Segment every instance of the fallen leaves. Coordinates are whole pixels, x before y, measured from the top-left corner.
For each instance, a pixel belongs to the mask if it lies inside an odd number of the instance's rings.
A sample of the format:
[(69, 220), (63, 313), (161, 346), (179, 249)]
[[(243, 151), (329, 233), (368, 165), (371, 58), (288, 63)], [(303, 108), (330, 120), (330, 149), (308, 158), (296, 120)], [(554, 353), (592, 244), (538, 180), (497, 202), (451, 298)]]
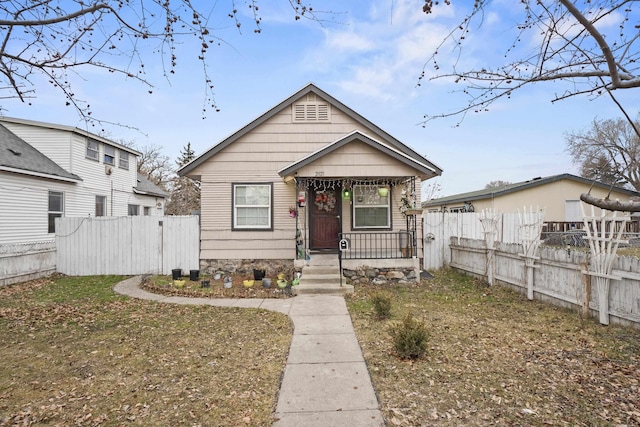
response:
[[(433, 279), (420, 285), (393, 288), (392, 320), (378, 321), (368, 298), (380, 290), (373, 286), (359, 286), (347, 300), (353, 322), (388, 424), (400, 426), (586, 425), (640, 425), (640, 330), (615, 326), (603, 327), (589, 320), (581, 319), (577, 313), (537, 302), (528, 301), (518, 294), (500, 287), (485, 288), (469, 277), (442, 270)], [(408, 363), (394, 357), (387, 331), (389, 322), (400, 319), (409, 311), (428, 325), (430, 339), (427, 357)]]
[[(189, 425), (271, 425), (282, 371), (290, 345), (292, 326), (288, 316), (263, 310), (169, 305), (118, 297), (109, 291), (119, 278), (87, 281), (84, 285), (82, 278), (72, 279), (73, 293), (65, 289), (58, 290), (54, 279), (0, 289), (0, 360), (12, 370), (2, 370), (0, 377), (0, 426), (27, 425), (183, 425), (188, 420)], [(98, 298), (88, 297), (94, 290)]]

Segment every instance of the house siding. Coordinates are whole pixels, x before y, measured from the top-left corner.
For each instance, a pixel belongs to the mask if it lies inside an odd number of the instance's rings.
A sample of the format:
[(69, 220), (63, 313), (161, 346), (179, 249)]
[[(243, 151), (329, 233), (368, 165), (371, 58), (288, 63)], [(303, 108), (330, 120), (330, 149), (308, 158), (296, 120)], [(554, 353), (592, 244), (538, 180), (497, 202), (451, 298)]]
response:
[(73, 193), (75, 184), (34, 178), (17, 174), (0, 172), (0, 244), (7, 244), (52, 240), (54, 235), (48, 233), (48, 199), (49, 191), (59, 191), (65, 193), (65, 211), (70, 203), (68, 199)]
[[(100, 153), (98, 161), (86, 158), (86, 136), (68, 129), (58, 128), (52, 125), (6, 120), (0, 119), (3, 125), (12, 132), (70, 173), (81, 177), (81, 181), (71, 183), (17, 173), (0, 172), (0, 244), (9, 243), (23, 243), (53, 239), (54, 235), (48, 233), (48, 190), (64, 192), (64, 217), (95, 216), (95, 196), (106, 196), (107, 200), (106, 216), (127, 216), (129, 203), (140, 205), (140, 214), (144, 214), (144, 207), (150, 207), (150, 215), (164, 215), (164, 199), (134, 193), (133, 188), (137, 185), (136, 152), (130, 151), (129, 170), (119, 168), (116, 157), (116, 164), (111, 167), (111, 174), (106, 174), (103, 161), (104, 151), (103, 142), (100, 143)], [(113, 143), (114, 148), (123, 149), (119, 144)], [(157, 203), (161, 203), (162, 209), (157, 208)]]
[[(477, 200), (472, 202), (476, 212), (486, 209), (498, 210), (503, 213), (521, 211), (525, 208), (529, 209), (531, 207), (545, 209), (545, 222), (566, 222), (565, 202), (569, 200), (579, 200), (581, 194), (589, 192), (590, 185), (566, 179), (549, 183), (496, 197), (492, 199)], [(613, 190), (610, 197), (622, 201), (630, 201), (629, 195)], [(610, 191), (597, 187), (591, 188), (591, 194), (597, 197), (605, 197)], [(599, 214), (600, 209), (596, 207), (596, 213)]]
[[(201, 176), (201, 260), (230, 259), (295, 259), (296, 218), (289, 217), (289, 208), (296, 206), (297, 189), (293, 183), (285, 184), (277, 171), (355, 130), (359, 130), (376, 140), (385, 140), (372, 129), (364, 128), (351, 117), (333, 108), (330, 122), (314, 123), (293, 122), (290, 107), (285, 109), (221, 150), (209, 161), (203, 163), (188, 174)], [(322, 161), (309, 166), (301, 176), (315, 177), (314, 165), (321, 165), (325, 170), (324, 177), (361, 176), (415, 176), (414, 170), (364, 144), (352, 148), (347, 146), (328, 156), (336, 163), (348, 166), (349, 170)], [(231, 183), (273, 183), (273, 231), (231, 231), (232, 193)], [(406, 221), (399, 209), (400, 191), (394, 191), (392, 211), (394, 230), (406, 229)], [(349, 203), (343, 203), (343, 231), (349, 231), (351, 226), (351, 217)], [(308, 223), (306, 216), (308, 209), (300, 209), (298, 220)], [(420, 195), (419, 182), (415, 192)]]

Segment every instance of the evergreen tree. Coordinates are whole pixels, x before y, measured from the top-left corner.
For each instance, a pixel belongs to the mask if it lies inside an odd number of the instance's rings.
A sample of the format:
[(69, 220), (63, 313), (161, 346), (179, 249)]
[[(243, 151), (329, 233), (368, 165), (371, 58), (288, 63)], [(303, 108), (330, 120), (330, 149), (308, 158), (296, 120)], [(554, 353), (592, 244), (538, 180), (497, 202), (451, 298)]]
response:
[[(199, 211), (200, 207), (200, 182), (187, 177), (176, 176), (173, 180), (173, 184), (169, 202), (167, 203), (166, 215), (191, 215), (195, 211)], [(196, 157), (190, 143), (189, 143), (181, 150), (179, 158), (175, 161), (179, 169), (180, 168), (190, 162)]]

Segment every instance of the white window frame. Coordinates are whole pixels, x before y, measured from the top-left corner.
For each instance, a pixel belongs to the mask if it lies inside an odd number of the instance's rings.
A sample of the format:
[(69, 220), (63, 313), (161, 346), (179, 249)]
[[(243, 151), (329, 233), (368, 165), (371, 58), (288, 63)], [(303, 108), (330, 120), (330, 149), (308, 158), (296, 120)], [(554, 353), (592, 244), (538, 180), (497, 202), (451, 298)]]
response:
[(126, 151), (122, 150), (118, 150), (119, 158), (119, 162), (118, 166), (122, 169), (129, 170), (129, 153)]
[[(251, 230), (256, 231), (273, 231), (273, 183), (232, 183), (232, 230), (241, 231)], [(241, 187), (261, 187), (267, 190), (268, 198), (269, 198), (268, 203), (262, 204), (240, 204), (236, 203), (237, 193)], [(239, 224), (238, 221), (240, 216), (238, 212), (240, 209), (267, 209), (266, 222), (265, 224)]]
[[(107, 214), (107, 198), (106, 196), (96, 195), (95, 198), (95, 215), (96, 217), (101, 216), (106, 216)], [(99, 211), (99, 207), (101, 207), (101, 212)]]
[[(389, 186), (361, 185), (354, 185), (352, 191), (353, 195), (352, 212), (353, 221), (352, 226), (354, 230), (373, 229), (392, 229), (391, 218), (391, 192)], [(385, 225), (362, 225), (357, 223), (358, 219), (357, 211), (360, 210), (370, 209), (375, 207), (376, 209), (385, 208), (387, 212)], [(378, 190), (379, 187), (387, 188), (388, 192), (386, 196), (380, 196)]]
[(128, 216), (139, 216), (139, 210), (140, 206), (138, 205), (132, 204), (128, 204)]
[(115, 147), (109, 145), (103, 144), (104, 150), (104, 164), (113, 165), (115, 165), (116, 149)]
[[(48, 190), (48, 233), (55, 233), (55, 218), (59, 218), (64, 216), (64, 192)], [(55, 209), (52, 205), (52, 196), (59, 197), (60, 199), (60, 204), (59, 209)]]
[(100, 144), (99, 142), (89, 138), (87, 138), (86, 151), (86, 158), (97, 161), (99, 161), (100, 151)]

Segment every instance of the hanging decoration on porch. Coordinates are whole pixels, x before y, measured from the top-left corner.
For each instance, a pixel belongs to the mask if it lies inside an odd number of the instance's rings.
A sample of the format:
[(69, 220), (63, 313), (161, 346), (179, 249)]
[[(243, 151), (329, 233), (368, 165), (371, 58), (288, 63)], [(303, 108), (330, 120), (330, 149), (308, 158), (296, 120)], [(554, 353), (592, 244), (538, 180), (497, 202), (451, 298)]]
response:
[(315, 204), (319, 211), (323, 211), (330, 212), (334, 210), (336, 205), (336, 200), (335, 191), (324, 191), (316, 193)]
[(401, 192), (400, 206), (399, 208), (401, 213), (406, 216), (409, 211), (416, 209), (415, 180), (406, 180), (405, 183), (405, 188)]

